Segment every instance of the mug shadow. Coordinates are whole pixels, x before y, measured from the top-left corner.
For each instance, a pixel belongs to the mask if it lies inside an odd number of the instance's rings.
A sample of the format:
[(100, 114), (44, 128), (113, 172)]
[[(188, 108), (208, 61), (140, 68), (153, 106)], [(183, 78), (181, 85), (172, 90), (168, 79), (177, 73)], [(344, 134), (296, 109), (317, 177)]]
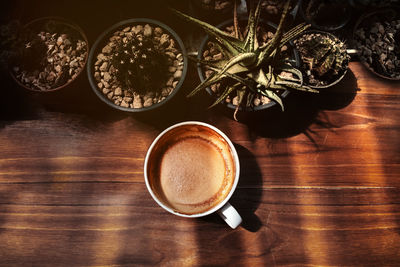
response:
[[(239, 226), (250, 232), (257, 232), (262, 227), (262, 223), (255, 213), (261, 201), (263, 191), (262, 188), (262, 177), (261, 172), (254, 155), (246, 148), (238, 144), (234, 144), (240, 160), (240, 178), (235, 192), (229, 201), (235, 208), (241, 216), (243, 220), (242, 224)], [(216, 213), (199, 219), (202, 221), (213, 224), (223, 225), (223, 227), (228, 227), (222, 219)]]

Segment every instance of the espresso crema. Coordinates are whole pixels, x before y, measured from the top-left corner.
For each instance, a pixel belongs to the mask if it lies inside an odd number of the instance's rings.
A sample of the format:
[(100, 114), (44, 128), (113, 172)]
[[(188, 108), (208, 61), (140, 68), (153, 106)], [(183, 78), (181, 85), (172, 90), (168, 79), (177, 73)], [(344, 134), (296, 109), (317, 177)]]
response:
[(195, 214), (204, 212), (212, 208), (222, 201), (229, 193), (232, 187), (235, 177), (235, 162), (229, 145), (222, 136), (207, 127), (199, 125), (183, 125), (173, 129), (162, 136), (151, 152), (148, 166), (149, 182), (158, 199), (175, 211), (185, 214)]

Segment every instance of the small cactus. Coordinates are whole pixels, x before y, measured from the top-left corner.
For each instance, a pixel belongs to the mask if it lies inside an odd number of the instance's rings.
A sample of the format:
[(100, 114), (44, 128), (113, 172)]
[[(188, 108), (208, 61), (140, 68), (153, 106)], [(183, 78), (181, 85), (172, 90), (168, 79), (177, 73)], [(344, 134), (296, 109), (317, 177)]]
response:
[(116, 52), (112, 53), (112, 65), (115, 66), (116, 72), (116, 76), (120, 83), (129, 90), (144, 93), (151, 91), (155, 91), (162, 87), (161, 85), (164, 84), (167, 77), (165, 69), (168, 69), (168, 59), (166, 55), (158, 49), (150, 39), (146, 38), (139, 40), (135, 38), (128, 40), (118, 40)]
[(340, 75), (343, 70), (346, 69), (350, 58), (346, 51), (346, 44), (333, 36), (321, 33), (308, 33), (303, 35), (295, 41), (296, 46), (300, 53), (304, 64), (306, 65), (306, 70), (310, 71), (318, 80), (324, 80), (329, 81), (332, 76)]

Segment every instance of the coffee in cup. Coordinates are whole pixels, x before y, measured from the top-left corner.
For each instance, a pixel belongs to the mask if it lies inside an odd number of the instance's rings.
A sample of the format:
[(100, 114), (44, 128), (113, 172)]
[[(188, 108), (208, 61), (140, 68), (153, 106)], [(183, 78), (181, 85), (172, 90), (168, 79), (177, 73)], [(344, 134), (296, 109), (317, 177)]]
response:
[(162, 207), (175, 214), (187, 217), (197, 217), (206, 215), (223, 206), (233, 192), (238, 180), (239, 166), (237, 154), (232, 144), (223, 133), (211, 126), (200, 122), (186, 122), (171, 127), (158, 136), (150, 148), (146, 157), (145, 166), (145, 173), (146, 183), (152, 196)]

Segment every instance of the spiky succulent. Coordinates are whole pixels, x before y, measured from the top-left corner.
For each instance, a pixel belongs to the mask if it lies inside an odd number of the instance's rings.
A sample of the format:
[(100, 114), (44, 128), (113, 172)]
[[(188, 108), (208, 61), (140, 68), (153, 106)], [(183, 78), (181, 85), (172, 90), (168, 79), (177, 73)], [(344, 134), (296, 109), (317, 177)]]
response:
[(341, 71), (347, 68), (347, 65), (349, 60), (349, 56), (346, 51), (346, 44), (337, 38), (326, 33), (312, 33), (303, 35), (294, 42), (301, 55), (303, 62), (309, 66), (306, 68), (314, 72), (319, 77), (323, 77), (329, 75), (339, 75)]
[[(261, 1), (259, 1), (256, 7), (252, 6), (249, 15), (247, 26), (247, 32), (244, 37), (239, 33), (236, 12), (234, 16), (235, 36), (232, 36), (225, 32), (209, 24), (174, 10), (178, 15), (191, 22), (199, 26), (208, 33), (223, 55), (222, 59), (214, 60), (201, 60), (200, 62), (204, 67), (215, 71), (209, 76), (188, 95), (191, 96), (204, 89), (214, 84), (219, 83), (225, 79), (229, 79), (233, 81), (232, 85), (224, 88), (220, 96), (212, 106), (222, 101), (235, 90), (238, 98), (238, 104), (235, 112), (235, 116), (246, 95), (260, 94), (279, 104), (284, 111), (284, 107), (281, 98), (277, 92), (283, 90), (292, 89), (310, 92), (319, 92), (303, 84), (303, 76), (301, 71), (293, 66), (292, 61), (286, 57), (282, 56), (281, 49), (289, 42), (296, 38), (305, 30), (310, 26), (304, 23), (298, 25), (287, 32), (283, 32), (283, 28), (290, 4), (290, 0), (286, 2), (277, 30), (273, 37), (264, 44), (260, 45), (257, 39), (257, 29), (259, 22)], [(279, 75), (284, 72), (290, 73), (292, 75)]]

